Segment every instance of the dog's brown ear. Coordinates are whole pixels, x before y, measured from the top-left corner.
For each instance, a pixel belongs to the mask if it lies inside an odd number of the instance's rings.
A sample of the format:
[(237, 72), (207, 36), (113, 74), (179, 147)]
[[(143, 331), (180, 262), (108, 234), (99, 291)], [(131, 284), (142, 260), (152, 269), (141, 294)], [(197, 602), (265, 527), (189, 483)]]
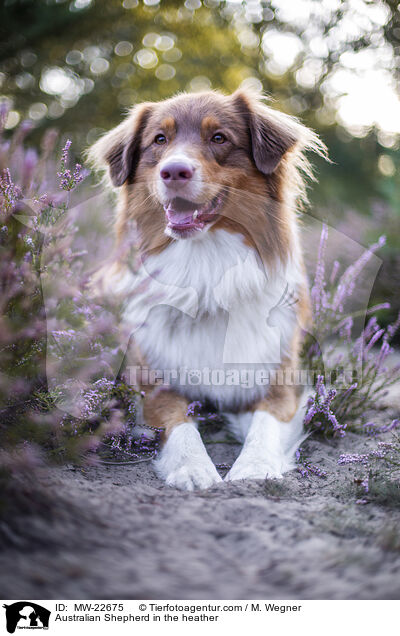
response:
[(296, 145), (299, 140), (298, 129), (299, 125), (292, 118), (266, 106), (255, 96), (243, 91), (237, 91), (233, 96), (235, 105), (246, 121), (250, 133), (252, 153), (255, 164), (259, 171), (267, 175), (274, 172), (285, 153)]
[(133, 108), (128, 116), (122, 123), (99, 139), (88, 151), (88, 157), (90, 162), (96, 170), (103, 170), (108, 167), (110, 179), (114, 187), (120, 187), (126, 182), (128, 178), (133, 181), (136, 170), (140, 157), (140, 149), (142, 134), (145, 124), (150, 113), (151, 108), (151, 104), (142, 104)]

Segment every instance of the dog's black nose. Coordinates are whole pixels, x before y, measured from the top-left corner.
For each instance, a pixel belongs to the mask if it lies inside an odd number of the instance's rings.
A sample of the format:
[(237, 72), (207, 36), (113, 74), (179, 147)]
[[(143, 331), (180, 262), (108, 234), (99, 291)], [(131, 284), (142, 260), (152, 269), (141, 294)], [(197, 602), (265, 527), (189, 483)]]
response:
[(191, 179), (193, 175), (194, 170), (192, 166), (188, 163), (183, 161), (171, 160), (162, 166), (160, 171), (160, 175), (166, 185), (171, 184), (177, 181), (185, 182)]

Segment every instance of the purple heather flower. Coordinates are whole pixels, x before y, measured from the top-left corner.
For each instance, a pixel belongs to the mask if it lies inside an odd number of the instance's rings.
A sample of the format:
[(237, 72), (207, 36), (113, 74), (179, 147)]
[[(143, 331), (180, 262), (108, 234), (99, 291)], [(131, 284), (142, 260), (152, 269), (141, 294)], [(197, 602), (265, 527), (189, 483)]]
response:
[(388, 336), (389, 338), (393, 338), (393, 337), (399, 328), (400, 326), (400, 311), (395, 322), (388, 326), (387, 333), (388, 331)]
[(21, 198), (22, 194), (21, 190), (19, 186), (15, 185), (11, 177), (10, 170), (6, 167), (0, 177), (0, 192), (3, 196), (5, 211), (11, 211), (16, 205), (18, 200)]
[(372, 316), (369, 320), (364, 330), (364, 339), (367, 340), (377, 331), (379, 330), (379, 327), (376, 316)]
[(370, 456), (371, 458), (375, 458), (382, 459), (386, 457), (387, 453), (393, 450), (394, 446), (392, 443), (388, 442), (379, 442), (378, 445), (377, 449), (374, 450), (370, 452)]
[(367, 353), (381, 337), (385, 333), (385, 329), (382, 328), (375, 332), (375, 333), (371, 338), (364, 350), (364, 353)]
[(186, 415), (189, 416), (195, 415), (196, 409), (197, 407), (199, 410), (202, 406), (201, 402), (198, 401), (194, 401), (188, 405), (188, 407)]
[(68, 139), (66, 142), (62, 152), (61, 163), (61, 169), (64, 170), (68, 162), (68, 156), (69, 150), (72, 144), (72, 141)]
[[(317, 379), (314, 396), (309, 398), (307, 405), (308, 407), (303, 421), (304, 427), (312, 424), (325, 432), (332, 431), (334, 435), (342, 437), (345, 435), (346, 424), (340, 424), (337, 419), (331, 408), (331, 404), (338, 392), (334, 389), (326, 390), (323, 376), (319, 375)], [(320, 418), (322, 414), (325, 421), (325, 425), (321, 423)], [(315, 419), (318, 415), (318, 422)]]
[(336, 279), (338, 272), (340, 268), (340, 264), (339, 262), (335, 260), (333, 264), (333, 265), (329, 281), (331, 285), (333, 285)]
[(43, 159), (47, 159), (54, 149), (55, 147), (56, 141), (58, 137), (58, 132), (55, 128), (50, 128), (45, 132), (41, 143), (41, 147), (43, 152)]
[(345, 454), (341, 454), (339, 458), (338, 463), (340, 465), (359, 464), (366, 465), (368, 464), (369, 458), (367, 454), (356, 454), (347, 453)]
[(61, 163), (61, 170), (56, 174), (60, 179), (60, 188), (66, 191), (71, 191), (85, 178), (86, 174), (82, 172), (82, 166), (78, 162), (75, 166), (73, 173), (66, 167), (68, 163), (69, 154), (69, 150), (71, 146), (71, 140), (67, 140), (64, 147), (62, 152)]
[(343, 394), (341, 396), (341, 400), (344, 401), (349, 397), (351, 393), (357, 389), (358, 385), (357, 381), (347, 388)]
[(36, 151), (32, 149), (28, 149), (25, 154), (25, 155), (22, 167), (22, 185), (24, 192), (29, 191), (32, 181), (35, 169), (37, 165), (38, 161), (38, 157)]
[(312, 301), (316, 320), (317, 319), (325, 300), (326, 295), (325, 290), (325, 265), (324, 260), (328, 235), (328, 230), (326, 224), (323, 224), (320, 241), (315, 275), (314, 284), (311, 290), (311, 297)]
[(377, 373), (378, 372), (380, 371), (383, 363), (389, 354), (393, 351), (392, 349), (386, 340), (384, 340), (381, 346), (381, 348), (377, 359), (375, 365)]
[(385, 244), (386, 240), (384, 236), (381, 236), (378, 241), (370, 247), (359, 257), (355, 263), (348, 267), (341, 277), (332, 301), (332, 311), (343, 311), (344, 300), (353, 293), (355, 284), (360, 273), (369, 261), (375, 252)]
[(305, 462), (297, 464), (297, 470), (301, 475), (303, 477), (310, 477), (310, 475), (313, 475), (323, 479), (327, 477), (327, 472), (317, 466), (312, 464), (308, 461), (303, 461)]
[(366, 494), (369, 492), (369, 479), (367, 475), (361, 482), (361, 484), (360, 484)]
[(354, 322), (352, 317), (348, 316), (340, 323), (336, 329), (340, 334), (341, 338), (346, 342), (350, 342), (351, 338), (352, 331), (353, 325)]
[(385, 303), (381, 303), (369, 308), (366, 313), (368, 314), (366, 315), (379, 311), (389, 309), (391, 308), (391, 304), (388, 302), (383, 302)]

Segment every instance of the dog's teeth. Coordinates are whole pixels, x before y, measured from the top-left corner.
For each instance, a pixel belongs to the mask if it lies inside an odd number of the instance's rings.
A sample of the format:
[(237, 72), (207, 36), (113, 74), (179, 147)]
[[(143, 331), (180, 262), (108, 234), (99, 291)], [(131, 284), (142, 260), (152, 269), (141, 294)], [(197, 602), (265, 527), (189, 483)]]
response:
[(194, 220), (197, 219), (198, 215), (199, 214), (197, 209), (196, 209), (193, 214), (193, 218)]

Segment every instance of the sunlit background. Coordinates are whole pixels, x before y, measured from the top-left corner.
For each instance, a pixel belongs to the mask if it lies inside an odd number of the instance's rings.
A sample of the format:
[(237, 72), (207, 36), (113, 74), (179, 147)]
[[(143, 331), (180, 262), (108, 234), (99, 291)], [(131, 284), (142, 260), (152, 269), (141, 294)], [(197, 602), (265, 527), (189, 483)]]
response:
[(71, 137), (77, 155), (109, 128), (118, 123), (128, 107), (137, 102), (149, 99), (158, 100), (182, 90), (196, 91), (211, 87), (230, 92), (240, 86), (250, 86), (271, 95), (274, 106), (299, 117), (319, 133), (328, 146), (333, 164), (316, 163), (319, 181), (312, 194), (313, 213), (362, 243), (367, 243), (385, 232), (388, 238), (384, 266), (375, 295), (399, 304), (400, 264), (398, 249), (400, 242), (400, 179), (399, 175), (400, 105), (399, 93), (400, 27), (399, 2), (391, 0), (273, 0), (269, 1), (167, 0), (5, 0), (1, 12), (0, 77), (1, 100), (8, 102), (10, 109), (6, 125), (10, 135), (21, 121), (29, 118), (35, 126), (28, 139), (32, 145), (39, 144), (44, 128), (57, 127), (62, 140)]

